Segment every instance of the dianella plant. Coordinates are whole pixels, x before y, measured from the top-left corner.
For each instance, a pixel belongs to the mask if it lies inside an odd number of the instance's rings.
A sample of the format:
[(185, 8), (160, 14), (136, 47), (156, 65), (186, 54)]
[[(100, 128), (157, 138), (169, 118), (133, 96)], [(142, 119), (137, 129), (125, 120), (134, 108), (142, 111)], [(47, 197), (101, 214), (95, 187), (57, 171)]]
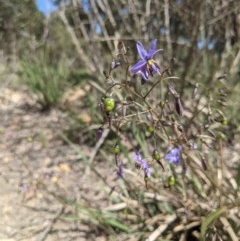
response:
[[(239, 188), (238, 173), (231, 172), (231, 168), (225, 158), (225, 148), (228, 142), (228, 119), (225, 112), (229, 90), (224, 82), (216, 81), (215, 85), (206, 86), (196, 83), (189, 87), (188, 94), (182, 95), (183, 91), (179, 88), (181, 79), (174, 75), (175, 62), (172, 58), (167, 62), (162, 61), (162, 57), (167, 55), (163, 49), (156, 47), (161, 44), (155, 39), (148, 43), (142, 43), (136, 40), (136, 49), (131, 49), (120, 41), (118, 45), (118, 50), (108, 69), (104, 71), (105, 80), (105, 92), (97, 105), (102, 116), (102, 121), (96, 131), (97, 142), (101, 139), (105, 129), (109, 129), (112, 134), (109, 142), (112, 147), (112, 157), (116, 170), (116, 180), (122, 180), (129, 190), (144, 190), (143, 202), (150, 204), (149, 209), (159, 208), (156, 200), (166, 200), (166, 212), (173, 215), (167, 226), (174, 222), (187, 223), (194, 223), (183, 230), (193, 229), (198, 231), (195, 236), (204, 240), (208, 237), (212, 240), (223, 234), (237, 241), (237, 226), (231, 223), (230, 218), (226, 216), (229, 211), (239, 220), (237, 209), (239, 205)], [(167, 236), (170, 241), (179, 231), (175, 226), (176, 230)], [(131, 52), (137, 51), (138, 59), (133, 61)], [(227, 224), (231, 227), (228, 231), (221, 228)], [(192, 202), (191, 211), (185, 206)], [(128, 193), (128, 199), (137, 197)], [(150, 46), (145, 48), (145, 44)]]

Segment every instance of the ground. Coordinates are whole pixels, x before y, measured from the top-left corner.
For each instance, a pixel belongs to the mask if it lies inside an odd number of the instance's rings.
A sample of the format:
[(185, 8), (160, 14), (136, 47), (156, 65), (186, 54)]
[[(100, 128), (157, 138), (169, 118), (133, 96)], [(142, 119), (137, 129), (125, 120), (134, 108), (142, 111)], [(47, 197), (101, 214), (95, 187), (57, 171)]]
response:
[[(35, 97), (24, 88), (2, 88), (0, 92), (0, 133), (1, 137), (0, 148), (0, 217), (0, 241), (69, 241), (79, 240), (77, 241), (92, 240), (100, 241), (109, 240), (119, 241), (128, 240), (138, 240), (133, 234), (132, 239), (122, 232), (121, 236), (113, 233), (112, 238), (107, 235), (109, 230), (105, 230), (108, 226), (96, 223), (96, 219), (91, 219), (91, 210), (98, 210), (111, 209), (115, 211), (119, 208), (123, 210), (119, 205), (126, 205), (125, 201), (112, 207), (113, 199), (109, 194), (111, 190), (119, 188), (116, 178), (116, 171), (112, 163), (108, 163), (100, 155), (96, 155), (102, 142), (97, 142), (91, 146), (84, 144), (84, 134), (88, 126), (83, 131), (79, 130), (79, 141), (69, 142), (65, 135), (71, 127), (71, 119), (65, 110), (58, 108), (42, 112), (37, 103)], [(239, 144), (223, 150), (225, 164), (229, 169), (237, 170), (239, 161)], [(233, 188), (237, 190), (237, 184), (232, 174), (226, 170), (224, 174)], [(167, 201), (175, 199), (167, 189), (161, 188), (161, 194)], [(82, 111), (85, 120), (90, 121), (87, 112)], [(144, 181), (140, 178), (138, 179), (143, 184), (138, 187), (145, 191)], [(134, 207), (141, 213), (136, 201), (132, 200)], [(155, 194), (150, 192), (151, 198), (155, 200)], [(195, 209), (200, 208), (196, 205), (192, 202)], [(78, 90), (78, 97), (82, 96)], [(135, 179), (137, 174), (133, 173)], [(239, 215), (235, 209), (236, 216)], [(165, 218), (162, 225), (165, 225)], [(134, 217), (129, 214), (129, 218)]]
[[(41, 112), (36, 104), (34, 97), (29, 94), (27, 90), (18, 90), (2, 88), (0, 95), (0, 135), (1, 133), (0, 154), (0, 203), (1, 207), (0, 212), (0, 241), (26, 240), (27, 241), (84, 240), (105, 240), (101, 234), (96, 236), (96, 229), (93, 233), (89, 226), (79, 222), (80, 221), (63, 220), (63, 217), (74, 213), (73, 207), (68, 207), (55, 197), (54, 194), (63, 195), (69, 199), (85, 203), (92, 207), (96, 207), (100, 205), (108, 205), (108, 201), (105, 197), (101, 184), (98, 177), (85, 166), (81, 156), (74, 148), (78, 149), (86, 156), (91, 155), (91, 152), (87, 146), (69, 146), (63, 139), (62, 135), (69, 127), (69, 120), (67, 114), (58, 109), (54, 109), (47, 112)], [(101, 162), (98, 164), (101, 169)]]

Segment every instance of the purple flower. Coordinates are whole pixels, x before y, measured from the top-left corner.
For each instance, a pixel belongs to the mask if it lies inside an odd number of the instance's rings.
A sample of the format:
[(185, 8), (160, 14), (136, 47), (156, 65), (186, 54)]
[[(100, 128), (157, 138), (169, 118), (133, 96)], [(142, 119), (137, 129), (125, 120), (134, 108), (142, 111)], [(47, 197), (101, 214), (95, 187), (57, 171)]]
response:
[(153, 170), (152, 169), (147, 162), (148, 161), (142, 160), (142, 168), (144, 171), (144, 176), (148, 178), (148, 176), (149, 178)]
[(180, 147), (176, 147), (178, 148), (173, 148), (170, 152), (165, 155), (165, 159), (170, 163), (176, 164), (180, 164), (181, 160), (181, 150), (182, 148)]
[(116, 62), (114, 59), (111, 63), (110, 69), (112, 70), (120, 66), (120, 62)]
[(152, 173), (152, 169), (149, 165), (146, 160), (142, 159), (142, 158), (139, 152), (137, 152), (139, 151), (135, 152), (135, 157), (134, 159), (136, 167), (139, 168), (143, 169), (144, 173), (145, 178), (146, 177), (150, 177), (151, 173)]
[(155, 51), (156, 47), (157, 40), (155, 38), (151, 43), (150, 47), (148, 51), (148, 52), (145, 50), (141, 42), (138, 41), (136, 45), (137, 45), (137, 47), (138, 53), (141, 59), (141, 60), (131, 67), (131, 73), (134, 74), (139, 74), (141, 75), (144, 82), (145, 82), (148, 80), (149, 76), (149, 74), (153, 76), (153, 74), (158, 73), (160, 74), (159, 67), (157, 64), (157, 62), (153, 59), (157, 52), (162, 51), (162, 49), (159, 49)]
[(181, 102), (180, 97), (176, 96), (178, 97), (175, 97), (175, 108), (179, 116), (183, 116), (184, 110), (184, 109)]
[(141, 168), (142, 164), (142, 159), (140, 154), (137, 150), (135, 153), (134, 162), (135, 160), (135, 165), (137, 168)]

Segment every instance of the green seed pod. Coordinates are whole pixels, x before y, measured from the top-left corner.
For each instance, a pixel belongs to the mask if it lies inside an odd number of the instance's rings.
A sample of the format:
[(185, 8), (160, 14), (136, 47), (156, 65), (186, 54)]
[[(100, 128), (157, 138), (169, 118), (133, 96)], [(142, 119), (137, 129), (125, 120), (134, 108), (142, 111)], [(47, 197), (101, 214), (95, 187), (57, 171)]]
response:
[(154, 132), (154, 127), (150, 126), (147, 126), (147, 132), (152, 133)]
[(159, 105), (159, 107), (163, 109), (166, 103), (164, 101), (160, 101), (158, 105)]
[(221, 140), (226, 140), (226, 135), (224, 133), (220, 132), (218, 134), (218, 138)]
[(153, 159), (157, 161), (161, 160), (160, 159), (160, 153), (156, 150), (154, 150), (152, 156)]
[(171, 186), (175, 185), (176, 181), (175, 177), (171, 176), (168, 178), (168, 185)]
[(116, 144), (114, 148), (114, 154), (116, 155), (120, 153), (120, 148), (118, 144)]
[(104, 98), (103, 102), (105, 111), (108, 112), (110, 112), (114, 110), (115, 106), (115, 100), (113, 98), (109, 97), (105, 98)]
[(226, 118), (223, 118), (222, 122), (221, 120), (221, 124), (225, 126), (226, 124), (227, 126), (228, 122)]

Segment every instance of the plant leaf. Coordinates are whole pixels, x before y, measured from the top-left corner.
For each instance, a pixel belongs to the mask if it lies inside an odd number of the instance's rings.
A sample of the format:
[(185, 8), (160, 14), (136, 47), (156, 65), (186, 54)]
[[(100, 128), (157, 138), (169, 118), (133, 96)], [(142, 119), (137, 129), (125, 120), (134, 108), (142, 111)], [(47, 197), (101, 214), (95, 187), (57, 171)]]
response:
[(240, 186), (240, 167), (239, 165), (236, 177), (236, 181), (239, 188)]
[(107, 219), (106, 221), (105, 219), (105, 224), (109, 225), (115, 228), (117, 228), (122, 231), (127, 232), (129, 231), (129, 227), (121, 223), (117, 220), (113, 219)]
[(218, 218), (226, 211), (226, 207), (222, 207), (211, 213), (206, 217), (204, 219), (202, 222), (201, 228), (200, 239), (201, 241), (205, 241), (205, 235), (207, 230), (211, 223), (215, 221)]

